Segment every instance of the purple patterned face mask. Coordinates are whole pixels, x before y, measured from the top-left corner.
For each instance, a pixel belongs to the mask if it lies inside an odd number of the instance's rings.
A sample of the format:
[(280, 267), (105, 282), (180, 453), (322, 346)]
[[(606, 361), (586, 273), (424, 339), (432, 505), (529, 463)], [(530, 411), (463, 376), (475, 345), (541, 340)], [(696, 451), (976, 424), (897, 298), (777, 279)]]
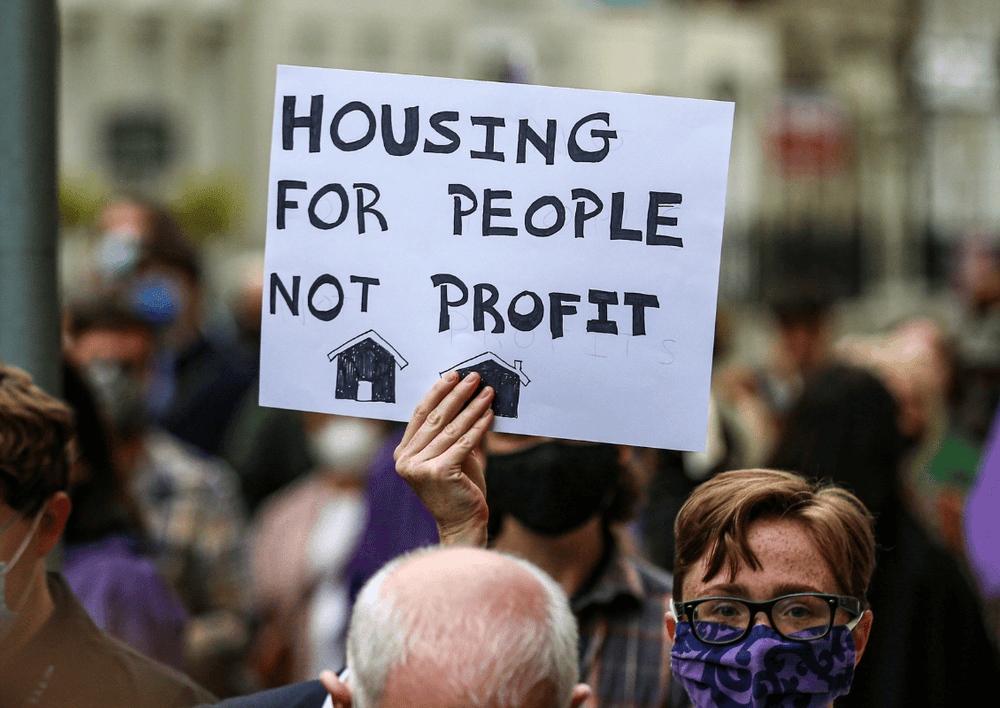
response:
[(679, 621), (676, 626), (672, 655), (672, 674), (685, 688), (694, 705), (700, 708), (817, 708), (828, 706), (836, 697), (848, 693), (854, 675), (855, 647), (851, 631), (844, 625), (834, 626), (827, 636), (814, 641), (802, 642), (786, 640), (765, 624), (755, 625), (741, 643), (726, 645), (710, 645), (697, 640), (686, 621)]

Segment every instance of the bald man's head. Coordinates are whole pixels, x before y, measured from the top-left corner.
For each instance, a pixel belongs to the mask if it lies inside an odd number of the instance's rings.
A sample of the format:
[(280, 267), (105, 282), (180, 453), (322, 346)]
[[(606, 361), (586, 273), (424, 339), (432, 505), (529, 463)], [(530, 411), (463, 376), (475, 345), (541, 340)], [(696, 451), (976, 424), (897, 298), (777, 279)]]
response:
[(381, 597), (393, 597), (398, 604), (433, 610), (448, 607), (453, 613), (461, 607), (470, 617), (487, 616), (494, 612), (543, 622), (548, 597), (539, 578), (521, 564), (502, 554), (477, 548), (462, 547), (423, 553), (406, 559), (386, 578), (380, 589)]
[(522, 560), (484, 549), (456, 547), (425, 549), (392, 562), (370, 580), (359, 596), (350, 625), (347, 652), (355, 708), (420, 708), (424, 706), (475, 708), (530, 708), (546, 706), (569, 707), (577, 677), (577, 629), (566, 598), (559, 587), (543, 572)]

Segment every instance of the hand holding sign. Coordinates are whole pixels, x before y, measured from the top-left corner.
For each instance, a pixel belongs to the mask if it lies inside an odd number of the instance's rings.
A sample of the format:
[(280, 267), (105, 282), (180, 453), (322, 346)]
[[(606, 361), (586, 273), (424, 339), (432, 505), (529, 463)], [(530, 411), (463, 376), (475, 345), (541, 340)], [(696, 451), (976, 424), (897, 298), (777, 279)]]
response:
[(459, 381), (458, 372), (449, 372), (436, 383), (418, 405), (394, 454), (397, 472), (408, 483), (437, 522), (441, 543), (445, 545), (458, 544), (486, 546), (488, 513), (485, 495), (485, 456), (481, 447), (482, 439), (493, 420), (490, 404), (493, 397), (493, 389), (486, 387), (463, 408), (480, 383), (479, 373), (472, 372)]

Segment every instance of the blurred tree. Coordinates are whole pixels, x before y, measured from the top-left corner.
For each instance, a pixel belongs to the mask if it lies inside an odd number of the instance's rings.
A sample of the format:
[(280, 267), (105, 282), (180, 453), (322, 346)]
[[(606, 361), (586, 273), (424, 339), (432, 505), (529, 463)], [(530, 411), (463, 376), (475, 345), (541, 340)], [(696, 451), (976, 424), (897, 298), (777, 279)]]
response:
[(239, 186), (233, 177), (217, 173), (212, 175), (191, 178), (180, 190), (181, 197), (174, 202), (175, 213), (185, 232), (192, 239), (201, 242), (217, 234), (229, 234), (240, 224), (243, 205), (237, 195), (241, 193)]
[(64, 178), (60, 180), (58, 198), (61, 224), (62, 228), (89, 227), (94, 223), (101, 208), (108, 198), (108, 191), (96, 176), (88, 177)]

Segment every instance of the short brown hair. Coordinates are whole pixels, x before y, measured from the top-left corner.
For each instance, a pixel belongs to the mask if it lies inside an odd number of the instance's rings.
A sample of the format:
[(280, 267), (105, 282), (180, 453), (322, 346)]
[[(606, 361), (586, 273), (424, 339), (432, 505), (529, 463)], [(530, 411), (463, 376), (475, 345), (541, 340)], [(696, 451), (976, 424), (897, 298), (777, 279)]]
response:
[(845, 489), (830, 483), (813, 482), (793, 473), (761, 469), (731, 471), (720, 474), (696, 488), (680, 511), (675, 522), (676, 554), (674, 573), (674, 599), (681, 601), (683, 583), (688, 572), (708, 553), (708, 567), (705, 580), (711, 579), (726, 567), (731, 578), (736, 576), (741, 561), (755, 571), (762, 566), (746, 541), (750, 525), (759, 519), (776, 517), (798, 520), (804, 524), (811, 539), (828, 563), (847, 595), (858, 598), (867, 609), (866, 591), (874, 568), (875, 543), (872, 516), (858, 498)]
[(73, 416), (71, 410), (62, 402), (38, 388), (27, 373), (20, 369), (0, 363), (0, 501), (17, 511), (30, 514), (37, 512), (52, 494), (67, 488), (69, 467), (69, 446), (73, 433)]
[(140, 314), (118, 295), (114, 293), (103, 293), (98, 296), (85, 298), (72, 302), (67, 308), (66, 326), (68, 335), (74, 339), (93, 331), (126, 332), (139, 331), (152, 339), (157, 335), (154, 325)]

